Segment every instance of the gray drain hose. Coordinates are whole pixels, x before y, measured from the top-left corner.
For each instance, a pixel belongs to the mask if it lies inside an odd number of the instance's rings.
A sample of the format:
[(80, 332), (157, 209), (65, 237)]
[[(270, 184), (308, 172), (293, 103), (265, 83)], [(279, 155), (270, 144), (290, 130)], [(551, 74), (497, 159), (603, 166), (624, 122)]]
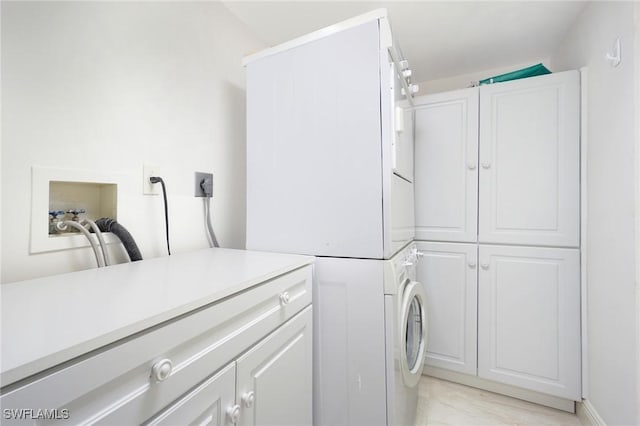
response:
[(128, 254), (131, 261), (137, 261), (143, 259), (139, 249), (132, 236), (124, 227), (115, 220), (110, 218), (100, 218), (94, 222), (102, 232), (111, 232), (119, 238)]

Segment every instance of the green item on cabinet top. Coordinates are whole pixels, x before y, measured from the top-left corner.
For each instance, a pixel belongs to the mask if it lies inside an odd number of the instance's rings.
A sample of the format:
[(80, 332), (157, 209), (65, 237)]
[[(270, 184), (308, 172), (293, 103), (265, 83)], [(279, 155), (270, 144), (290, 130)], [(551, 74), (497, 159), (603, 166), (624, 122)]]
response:
[(496, 83), (531, 77), (548, 74), (552, 73), (541, 63), (536, 65), (525, 68), (511, 72), (499, 75), (482, 80), (479, 81), (479, 85)]

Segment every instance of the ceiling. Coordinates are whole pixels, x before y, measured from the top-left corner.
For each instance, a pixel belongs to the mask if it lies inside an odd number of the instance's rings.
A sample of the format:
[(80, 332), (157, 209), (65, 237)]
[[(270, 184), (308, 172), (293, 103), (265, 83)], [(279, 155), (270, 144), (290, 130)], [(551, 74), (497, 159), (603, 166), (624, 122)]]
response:
[(547, 58), (552, 54), (554, 46), (561, 40), (588, 2), (581, 1), (399, 1), (376, 2), (362, 1), (232, 1), (224, 1), (227, 8), (269, 46), (275, 45), (365, 12), (382, 7), (387, 8), (394, 36), (413, 69), (413, 81), (419, 82), (526, 63)]

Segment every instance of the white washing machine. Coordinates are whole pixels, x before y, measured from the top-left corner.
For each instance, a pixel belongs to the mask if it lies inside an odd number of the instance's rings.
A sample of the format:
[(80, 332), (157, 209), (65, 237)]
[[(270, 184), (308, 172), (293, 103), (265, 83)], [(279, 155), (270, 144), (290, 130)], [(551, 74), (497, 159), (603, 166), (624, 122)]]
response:
[(414, 425), (418, 399), (418, 383), (420, 379), (426, 354), (427, 330), (427, 302), (422, 284), (416, 281), (416, 265), (422, 255), (412, 243), (402, 252), (388, 263), (385, 273), (385, 316), (387, 351), (387, 425)]
[(415, 265), (420, 255), (411, 242), (389, 260), (337, 258), (316, 258), (314, 269), (314, 425), (368, 425), (412, 425), (415, 417), (418, 397), (418, 384), (424, 363), (426, 340), (426, 301), (422, 285), (415, 281)]

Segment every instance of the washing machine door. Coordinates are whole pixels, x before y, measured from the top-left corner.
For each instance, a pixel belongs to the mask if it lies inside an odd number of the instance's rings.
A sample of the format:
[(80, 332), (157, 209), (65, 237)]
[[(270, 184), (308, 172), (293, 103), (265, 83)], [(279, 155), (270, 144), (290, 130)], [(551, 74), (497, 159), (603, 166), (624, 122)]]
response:
[(423, 287), (419, 282), (407, 280), (401, 299), (400, 316), (401, 332), (400, 336), (401, 342), (400, 346), (401, 352), (400, 356), (401, 370), (402, 375), (405, 385), (411, 387), (416, 386), (421, 376), (426, 353), (427, 326), (426, 305), (426, 298)]

